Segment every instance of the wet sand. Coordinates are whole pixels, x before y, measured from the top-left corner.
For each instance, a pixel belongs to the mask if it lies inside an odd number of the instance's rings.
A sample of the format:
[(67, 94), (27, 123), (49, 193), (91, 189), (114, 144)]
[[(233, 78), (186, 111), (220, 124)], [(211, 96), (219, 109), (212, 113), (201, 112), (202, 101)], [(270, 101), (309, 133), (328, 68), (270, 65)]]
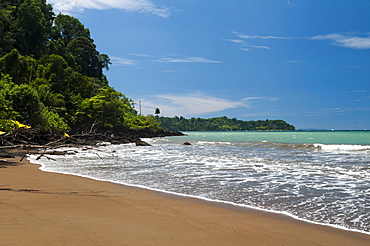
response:
[(7, 159), (11, 165), (0, 165), (0, 245), (49, 245), (177, 245), (290, 245), (370, 245), (370, 235), (343, 230), (304, 222), (282, 215), (228, 205), (172, 195), (69, 175), (41, 172), (38, 165), (30, 164), (25, 160), (19, 162), (20, 157)]

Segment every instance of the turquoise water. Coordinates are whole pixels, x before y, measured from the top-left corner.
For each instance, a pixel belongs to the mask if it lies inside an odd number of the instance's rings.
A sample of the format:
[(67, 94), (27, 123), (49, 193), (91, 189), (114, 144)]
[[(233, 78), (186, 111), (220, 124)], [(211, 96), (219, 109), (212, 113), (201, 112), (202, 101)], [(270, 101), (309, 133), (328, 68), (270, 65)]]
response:
[(305, 144), (331, 144), (354, 145), (370, 145), (370, 131), (286, 131), (256, 132), (250, 132), (184, 132), (189, 138), (191, 140), (218, 141), (262, 141), (286, 143)]
[[(138, 147), (133, 144), (97, 146), (89, 148), (66, 148), (70, 155), (52, 157), (57, 161), (51, 161), (45, 158), (37, 161), (32, 156), (31, 161), (44, 165), (42, 169), (48, 171), (73, 174), (103, 180), (202, 198), (286, 213), (301, 219), (370, 233), (370, 131), (337, 131), (315, 132), (296, 131), (292, 132), (185, 132), (188, 136), (147, 139), (143, 139), (153, 145), (149, 147)], [(186, 141), (191, 142), (190, 146), (182, 145)]]

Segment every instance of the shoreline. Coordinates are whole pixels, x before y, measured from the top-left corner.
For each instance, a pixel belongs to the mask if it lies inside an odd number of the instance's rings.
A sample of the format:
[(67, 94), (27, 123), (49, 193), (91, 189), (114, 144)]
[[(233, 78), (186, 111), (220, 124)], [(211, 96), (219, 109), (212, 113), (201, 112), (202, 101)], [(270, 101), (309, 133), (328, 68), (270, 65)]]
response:
[(33, 163), (27, 158), (31, 165), (38, 165), (40, 171), (48, 173), (53, 173), (57, 174), (68, 175), (84, 178), (101, 182), (106, 182), (118, 185), (121, 185), (128, 188), (139, 189), (148, 190), (146, 191), (154, 192), (167, 197), (171, 199), (192, 199), (196, 202), (207, 204), (210, 204), (214, 206), (224, 207), (230, 210), (234, 210), (247, 212), (258, 213), (258, 212), (263, 213), (279, 216), (287, 217), (287, 219), (295, 220), (319, 226), (324, 226), (329, 227), (340, 230), (358, 233), (368, 235), (370, 236), (370, 232), (353, 229), (338, 225), (319, 222), (304, 219), (284, 211), (265, 210), (267, 209), (241, 204), (231, 202), (219, 200), (214, 200), (206, 198), (183, 194), (179, 193), (156, 189), (141, 185), (132, 185), (130, 184), (117, 182), (109, 180), (101, 179), (96, 178), (85, 175), (81, 175), (70, 173), (56, 172), (43, 170), (43, 164)]
[(114, 183), (107, 181), (100, 181), (73, 175), (41, 171), (39, 164), (32, 164), (27, 161), (19, 162), (20, 156), (9, 160), (15, 164), (0, 169), (0, 235), (4, 245), (165, 245), (306, 245), (369, 245), (370, 235), (363, 233), (299, 220), (285, 214), (272, 212), (220, 202), (211, 201)]

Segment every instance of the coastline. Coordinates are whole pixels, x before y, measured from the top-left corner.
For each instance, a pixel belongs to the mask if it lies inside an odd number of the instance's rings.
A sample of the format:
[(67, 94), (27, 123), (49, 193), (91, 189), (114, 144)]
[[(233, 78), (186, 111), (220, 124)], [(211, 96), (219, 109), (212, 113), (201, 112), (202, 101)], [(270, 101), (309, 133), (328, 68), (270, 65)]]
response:
[(187, 197), (183, 197), (127, 186), (70, 175), (39, 171), (39, 165), (31, 164), (26, 160), (19, 162), (20, 157), (6, 159), (14, 164), (0, 169), (0, 235), (3, 245), (163, 245), (369, 245), (370, 235), (301, 221), (284, 215), (220, 204)]

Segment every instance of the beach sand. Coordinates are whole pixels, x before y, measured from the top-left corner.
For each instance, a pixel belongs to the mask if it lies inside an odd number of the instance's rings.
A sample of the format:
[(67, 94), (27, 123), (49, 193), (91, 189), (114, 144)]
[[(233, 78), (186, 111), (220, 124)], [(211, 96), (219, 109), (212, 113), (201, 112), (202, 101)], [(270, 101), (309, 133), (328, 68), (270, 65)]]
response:
[(148, 245), (248, 245), (357, 245), (370, 245), (370, 235), (337, 229), (331, 227), (311, 224), (282, 215), (245, 208), (172, 195), (69, 175), (41, 172), (38, 165), (30, 164), (25, 160), (19, 162), (20, 157), (7, 159), (14, 162), (4, 168), (0, 168), (0, 245), (29, 245)]

